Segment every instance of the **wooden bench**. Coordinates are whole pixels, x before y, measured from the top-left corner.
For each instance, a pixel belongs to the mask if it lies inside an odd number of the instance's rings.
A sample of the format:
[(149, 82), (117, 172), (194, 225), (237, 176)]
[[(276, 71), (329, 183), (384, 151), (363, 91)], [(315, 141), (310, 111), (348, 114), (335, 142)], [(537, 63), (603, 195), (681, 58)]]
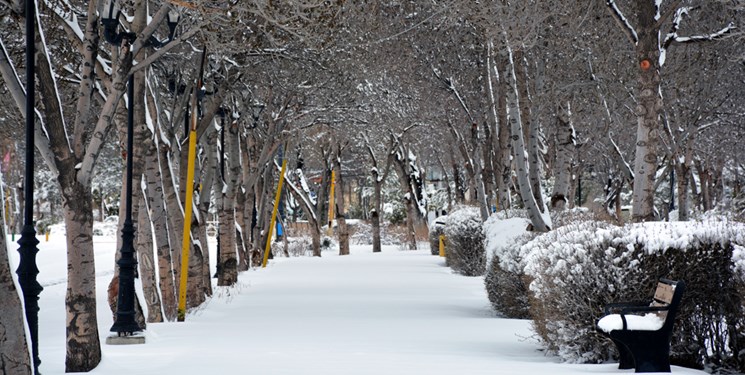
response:
[(613, 303), (605, 306), (604, 316), (597, 322), (597, 330), (613, 341), (619, 353), (619, 369), (626, 369), (635, 368), (636, 372), (670, 372), (669, 355), (673, 324), (685, 287), (684, 281), (674, 281), (661, 278), (651, 302), (633, 302)]

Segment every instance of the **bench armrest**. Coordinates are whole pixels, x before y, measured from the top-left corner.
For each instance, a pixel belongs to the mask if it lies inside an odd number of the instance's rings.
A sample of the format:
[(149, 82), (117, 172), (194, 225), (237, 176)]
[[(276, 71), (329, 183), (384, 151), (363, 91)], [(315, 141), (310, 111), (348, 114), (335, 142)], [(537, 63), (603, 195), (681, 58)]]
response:
[(622, 321), (623, 326), (623, 330), (627, 330), (628, 326), (627, 324), (626, 315), (632, 313), (641, 313), (645, 312), (647, 313), (654, 312), (665, 311), (669, 310), (669, 306), (636, 306), (630, 307), (624, 309), (620, 312), (620, 316)]

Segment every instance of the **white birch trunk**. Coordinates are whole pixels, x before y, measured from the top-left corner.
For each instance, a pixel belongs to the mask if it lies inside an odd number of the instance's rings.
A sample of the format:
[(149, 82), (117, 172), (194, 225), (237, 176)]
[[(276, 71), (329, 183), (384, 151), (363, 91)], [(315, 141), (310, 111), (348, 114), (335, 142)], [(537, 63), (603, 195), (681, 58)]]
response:
[(557, 116), (556, 139), (556, 163), (554, 167), (555, 182), (550, 203), (553, 210), (561, 211), (565, 209), (569, 200), (569, 192), (571, 184), (571, 165), (576, 151), (576, 147), (574, 129), (571, 122), (571, 113), (567, 102), (567, 108), (559, 108)]
[(515, 155), (516, 170), (521, 199), (531, 221), (534, 230), (540, 232), (546, 232), (550, 229), (544, 221), (533, 194), (529, 178), (528, 163), (528, 156), (525, 148), (519, 103), (519, 97), (515, 72), (511, 49), (508, 46), (509, 58), (508, 71), (505, 75), (509, 84), (509, 88), (506, 93), (509, 121), (511, 125), (511, 131), (512, 145)]
[[(6, 213), (4, 203), (0, 209), (0, 226), (3, 230), (0, 234), (0, 302), (0, 350), (0, 374), (15, 375), (32, 375), (31, 359), (25, 328), (24, 310), (12, 274), (8, 260), (8, 249), (4, 230)], [(6, 202), (2, 191), (0, 191), (0, 202)], [(2, 182), (2, 175), (0, 175), (0, 182)]]
[(153, 236), (146, 204), (144, 200), (140, 200), (140, 207), (137, 220), (138, 224), (137, 237), (137, 249), (138, 263), (143, 290), (143, 295), (148, 311), (147, 322), (163, 322), (163, 317), (161, 301), (155, 274), (155, 264)]
[(337, 232), (340, 250), (339, 255), (350, 255), (349, 240), (349, 234), (348, 227), (346, 223), (346, 214), (343, 188), (344, 186), (344, 181), (341, 163), (342, 146), (337, 144), (335, 157), (333, 159), (333, 163), (335, 171), (335, 205), (335, 214), (337, 221)]
[(239, 142), (239, 129), (237, 121), (233, 121), (222, 131), (228, 131), (225, 134), (226, 157), (229, 167), (226, 171), (225, 182), (222, 192), (217, 193), (222, 195), (222, 207), (219, 207), (220, 233), (220, 238), (221, 248), (219, 261), (221, 266), (221, 271), (218, 277), (218, 285), (223, 286), (229, 286), (234, 284), (237, 280), (237, 265), (236, 242), (235, 217), (234, 209), (238, 183), (238, 178), (241, 174)]

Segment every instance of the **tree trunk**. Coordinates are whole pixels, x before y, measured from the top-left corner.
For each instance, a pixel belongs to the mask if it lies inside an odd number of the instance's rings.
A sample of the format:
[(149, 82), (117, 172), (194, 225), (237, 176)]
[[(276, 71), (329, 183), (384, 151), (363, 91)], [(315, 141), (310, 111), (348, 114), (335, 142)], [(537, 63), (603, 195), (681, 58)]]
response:
[(676, 172), (677, 182), (678, 216), (678, 221), (688, 221), (690, 218), (689, 214), (690, 212), (690, 196), (689, 192), (691, 177), (691, 168), (689, 163), (686, 162), (682, 163), (676, 163), (675, 174)]
[[(458, 164), (453, 156), (451, 166), (452, 166), (454, 182), (456, 194), (456, 204), (462, 204), (465, 200), (465, 189), (463, 185), (462, 180), (460, 173)], [(455, 156), (455, 151), (451, 150), (451, 155)]]
[[(14, 283), (8, 259), (8, 249), (4, 232), (6, 212), (4, 203), (0, 210), (0, 247), (0, 302), (0, 333), (0, 374), (15, 375), (28, 375), (32, 374), (31, 359), (25, 329), (24, 310), (18, 292)], [(5, 202), (4, 193), (0, 191), (1, 202)], [(0, 181), (2, 181), (2, 175), (0, 175)]]
[(218, 277), (218, 285), (223, 286), (229, 286), (237, 283), (237, 261), (236, 246), (235, 213), (234, 211), (237, 188), (237, 179), (241, 174), (239, 142), (239, 129), (237, 121), (233, 121), (223, 132), (227, 130), (226, 137), (226, 145), (227, 157), (229, 164), (229, 170), (226, 171), (226, 176), (225, 187), (221, 189), (223, 198), (219, 202), (223, 203), (218, 206), (220, 225), (220, 241), (221, 245), (220, 258), (221, 271)]
[(654, 209), (654, 195), (655, 177), (657, 169), (657, 146), (659, 134), (662, 99), (660, 95), (659, 48), (659, 29), (654, 18), (656, 13), (654, 1), (638, 1), (638, 36), (639, 40), (636, 46), (636, 52), (637, 62), (640, 67), (638, 75), (639, 89), (637, 97), (637, 137), (634, 167), (633, 202), (633, 221), (640, 222), (655, 220)]
[(571, 114), (567, 103), (567, 109), (560, 109), (556, 117), (557, 121), (556, 148), (556, 163), (554, 167), (555, 182), (550, 202), (552, 210), (561, 211), (566, 208), (569, 198), (569, 193), (571, 182), (571, 165), (576, 148), (574, 129), (571, 122)]
[[(246, 211), (246, 194), (238, 185), (236, 192), (236, 204), (235, 208), (236, 226), (236, 237), (238, 256), (238, 272), (249, 270), (249, 242), (245, 240), (245, 235), (251, 228), (247, 228)], [(246, 171), (245, 166), (241, 170)], [(247, 160), (243, 156), (242, 160)], [(248, 222), (250, 225), (250, 218)], [(245, 149), (243, 146), (241, 149)]]
[(333, 164), (336, 171), (335, 175), (336, 179), (335, 198), (335, 214), (338, 226), (337, 231), (340, 251), (339, 255), (350, 255), (349, 240), (349, 234), (348, 227), (346, 223), (346, 216), (344, 196), (344, 187), (341, 161), (342, 145), (337, 145), (335, 157), (333, 159)]
[(216, 141), (217, 137), (217, 132), (212, 131), (204, 135), (206, 138), (205, 146), (207, 150), (206, 155), (202, 163), (201, 184), (201, 188), (199, 192), (197, 207), (199, 220), (196, 230), (193, 232), (196, 237), (196, 244), (200, 244), (198, 254), (203, 254), (201, 261), (200, 283), (203, 294), (207, 296), (212, 295), (212, 285), (211, 281), (212, 277), (209, 258), (209, 242), (207, 231), (212, 192), (215, 186), (218, 162)]
[[(46, 99), (44, 109), (48, 122), (47, 130), (55, 157), (55, 162), (59, 173), (57, 177), (63, 201), (63, 211), (67, 234), (66, 238), (67, 252), (67, 290), (65, 299), (66, 313), (66, 355), (65, 366), (66, 372), (87, 372), (96, 367), (101, 359), (101, 353), (96, 310), (95, 271), (92, 237), (93, 214), (90, 180), (84, 177), (83, 182), (77, 179), (79, 171), (74, 167), (81, 161), (72, 152), (66, 132), (55, 81), (50, 64), (49, 57), (40, 52), (46, 50), (37, 33), (37, 56), (39, 85), (42, 99)], [(96, 10), (94, 5), (89, 11)]]
[(311, 225), (312, 248), (312, 255), (315, 257), (321, 257), (320, 244), (321, 246), (321, 232), (320, 228), (316, 225)]
[(147, 322), (163, 322), (162, 307), (155, 274), (153, 236), (148, 215), (147, 207), (144, 200), (140, 200), (140, 207), (137, 220), (138, 224), (137, 237), (137, 248), (138, 262), (142, 284), (144, 297), (148, 311)]
[(543, 155), (540, 149), (540, 129), (538, 121), (533, 119), (531, 107), (531, 102), (527, 64), (521, 49), (516, 49), (514, 53), (513, 65), (515, 72), (518, 90), (521, 121), (521, 127), (528, 142), (527, 144), (528, 162), (529, 165), (528, 172), (531, 190), (539, 210), (543, 213), (545, 205), (542, 192), (541, 183), (541, 173), (543, 161)]
[(66, 240), (68, 249), (75, 249), (68, 252), (67, 263), (68, 279), (66, 296), (65, 300), (67, 329), (67, 345), (65, 367), (65, 372), (88, 372), (97, 366), (101, 359), (101, 352), (97, 320), (94, 252), (92, 238), (92, 199), (90, 187), (76, 182), (74, 169), (60, 168), (59, 178), (63, 193), (64, 217), (67, 233)]
[(255, 217), (256, 221), (253, 227), (253, 232), (252, 236), (253, 240), (253, 246), (254, 251), (252, 254), (252, 258), (255, 266), (261, 266), (263, 258), (263, 254), (265, 243), (262, 243), (263, 235), (262, 236), (265, 207), (267, 199), (265, 199), (266, 195), (265, 182), (263, 177), (258, 179), (254, 189), (255, 193), (256, 210)]
[(372, 240), (373, 250), (372, 248), (373, 253), (382, 252), (381, 241), (381, 233), (380, 216), (378, 211), (375, 210), (370, 213), (370, 217), (372, 229)]
[(529, 179), (528, 162), (528, 158), (523, 137), (524, 135), (522, 126), (517, 83), (512, 56), (510, 50), (510, 63), (508, 66), (509, 71), (505, 74), (509, 88), (506, 92), (507, 96), (508, 115), (511, 126), (512, 145), (514, 150), (515, 156), (516, 169), (521, 198), (524, 206), (528, 212), (534, 230), (540, 232), (546, 232), (550, 229), (545, 222), (535, 199)]
[[(510, 187), (512, 180), (512, 163), (511, 159), (512, 151), (510, 141), (510, 125), (507, 118), (506, 93), (508, 86), (507, 77), (503, 74), (500, 78), (497, 88), (497, 115), (499, 127), (497, 136), (494, 140), (499, 143), (495, 145), (498, 150), (495, 165), (496, 169), (497, 195), (497, 204), (499, 210), (505, 210), (511, 207)], [(497, 57), (497, 72), (506, 72), (508, 68), (508, 59), (504, 56)]]
[(157, 248), (159, 275), (159, 283), (162, 300), (163, 310), (165, 317), (168, 321), (175, 321), (177, 317), (177, 303), (171, 252), (169, 240), (167, 214), (164, 206), (163, 193), (163, 184), (157, 157), (157, 148), (151, 137), (146, 140), (145, 151), (146, 167), (144, 176), (147, 184), (146, 195), (150, 214), (150, 219), (153, 224), (154, 235)]

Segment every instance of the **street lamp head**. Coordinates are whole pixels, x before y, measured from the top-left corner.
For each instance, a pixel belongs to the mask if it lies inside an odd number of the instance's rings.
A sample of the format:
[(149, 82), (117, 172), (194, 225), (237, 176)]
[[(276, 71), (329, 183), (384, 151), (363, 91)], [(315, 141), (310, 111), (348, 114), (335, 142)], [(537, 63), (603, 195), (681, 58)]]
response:
[(108, 22), (114, 21), (118, 22), (118, 18), (120, 13), (120, 11), (117, 0), (103, 0), (103, 11), (101, 15), (102, 21), (104, 24)]
[(118, 32), (120, 9), (117, 0), (104, 0), (103, 5), (103, 11), (101, 15), (101, 21), (104, 27), (104, 37), (106, 41), (113, 45), (120, 45), (124, 35), (119, 33)]
[(180, 18), (180, 15), (178, 11), (174, 9), (173, 9), (168, 12), (167, 19), (167, 23), (169, 30), (169, 41), (172, 40), (175, 33), (175, 30)]

